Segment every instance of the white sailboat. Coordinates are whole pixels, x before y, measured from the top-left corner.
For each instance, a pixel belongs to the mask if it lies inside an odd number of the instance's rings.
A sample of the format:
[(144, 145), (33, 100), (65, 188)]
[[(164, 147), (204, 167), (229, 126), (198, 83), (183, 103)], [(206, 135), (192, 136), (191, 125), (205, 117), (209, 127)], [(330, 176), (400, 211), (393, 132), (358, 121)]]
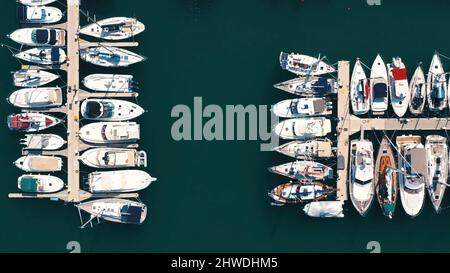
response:
[(297, 98), (282, 101), (273, 105), (272, 110), (274, 114), (280, 117), (287, 118), (296, 118), (312, 116), (323, 116), (332, 114), (332, 102), (327, 100), (326, 98)]
[(306, 55), (301, 54), (293, 53), (288, 54), (288, 53), (281, 52), (279, 57), (280, 65), (282, 69), (287, 70), (297, 75), (302, 76), (316, 76), (336, 72), (336, 69), (332, 66), (326, 63), (321, 59), (320, 59)]
[(13, 82), (15, 86), (20, 87), (38, 87), (49, 83), (59, 78), (59, 76), (49, 72), (42, 70), (38, 70), (32, 69), (24, 68), (13, 73)]
[(27, 109), (48, 108), (53, 107), (57, 107), (62, 105), (62, 92), (61, 88), (57, 87), (39, 87), (37, 88), (27, 88), (18, 90), (13, 92), (7, 99), (10, 104), (14, 106)]
[(132, 92), (134, 83), (132, 75), (110, 74), (93, 74), (88, 76), (83, 79), (83, 84), (88, 88), (94, 91), (111, 92)]
[(298, 96), (307, 97), (321, 97), (337, 93), (339, 86), (338, 82), (332, 78), (310, 76), (306, 77), (297, 77), (293, 79), (273, 85), (278, 89)]
[(370, 109), (371, 100), (371, 95), (369, 83), (361, 63), (359, 59), (357, 59), (353, 71), (351, 79), (350, 88), (350, 98), (353, 111), (354, 115), (362, 115), (368, 113)]
[(427, 166), (428, 174), (426, 182), (426, 186), (432, 203), (435, 211), (439, 213), (441, 209), (441, 205), (446, 189), (448, 176), (449, 162), (448, 156), (449, 154), (447, 142), (447, 138), (437, 135), (429, 135), (426, 139), (425, 149), (426, 151)]
[(97, 38), (108, 40), (121, 40), (133, 37), (141, 33), (145, 30), (145, 25), (134, 18), (122, 17), (113, 17), (98, 21), (81, 28), (80, 31), (81, 34), (88, 35)]
[(432, 111), (441, 111), (447, 107), (448, 100), (448, 96), (447, 83), (444, 69), (439, 55), (435, 53), (431, 62), (428, 74), (427, 81), (427, 96), (429, 108)]
[(413, 77), (410, 84), (410, 95), (411, 95), (409, 108), (411, 113), (415, 115), (423, 114), (422, 113), (425, 105), (427, 93), (426, 95), (426, 81), (424, 73), (420, 65), (419, 65), (414, 73)]
[(140, 170), (121, 170), (117, 171), (113, 171), (95, 172), (89, 174), (88, 181), (89, 187), (89, 191), (93, 193), (113, 193), (134, 192), (142, 190), (148, 187), (152, 182), (156, 181), (156, 178), (151, 177), (148, 173)]
[(80, 58), (87, 62), (100, 66), (105, 67), (127, 67), (131, 65), (145, 60), (146, 58), (140, 55), (124, 49), (116, 47), (91, 47), (89, 48), (80, 50)]
[(102, 144), (109, 143), (120, 143), (135, 142), (140, 139), (140, 125), (134, 122), (96, 122), (84, 126), (80, 129), (79, 134), (80, 138), (84, 141), (92, 143)]
[(304, 140), (311, 139), (317, 137), (322, 137), (326, 135), (331, 132), (331, 120), (321, 117), (317, 118), (297, 118), (285, 120), (276, 125), (273, 131), (278, 136), (283, 139), (293, 139)]
[(111, 99), (85, 99), (81, 105), (81, 113), (83, 117), (88, 120), (105, 121), (124, 121), (133, 119), (138, 117), (145, 112), (143, 108), (136, 104), (128, 101), (123, 100)]
[(403, 117), (408, 109), (410, 97), (410, 92), (408, 82), (407, 74), (407, 70), (405, 66), (400, 57), (392, 58), (392, 63), (387, 64), (388, 71), (389, 77), (389, 85), (391, 101), (393, 109), (395, 113), (398, 117)]
[(371, 106), (373, 114), (384, 114), (388, 109), (388, 74), (385, 62), (383, 60), (380, 54), (378, 54), (374, 61), (372, 65), (370, 77), (370, 87), (372, 99), (371, 97)]
[(33, 48), (14, 54), (14, 57), (28, 62), (35, 63), (39, 65), (57, 65), (61, 64), (65, 62), (67, 57), (65, 52), (62, 48), (48, 47), (40, 47), (36, 48)]
[(295, 158), (300, 159), (308, 159), (325, 158), (329, 158), (333, 156), (332, 141), (328, 139), (313, 139), (315, 140), (301, 141), (292, 141), (275, 148), (274, 150), (285, 155)]
[(311, 161), (296, 161), (269, 168), (269, 171), (274, 173), (294, 179), (301, 180), (306, 180), (313, 181), (320, 180), (329, 179), (333, 178), (333, 172), (332, 168), (320, 163)]

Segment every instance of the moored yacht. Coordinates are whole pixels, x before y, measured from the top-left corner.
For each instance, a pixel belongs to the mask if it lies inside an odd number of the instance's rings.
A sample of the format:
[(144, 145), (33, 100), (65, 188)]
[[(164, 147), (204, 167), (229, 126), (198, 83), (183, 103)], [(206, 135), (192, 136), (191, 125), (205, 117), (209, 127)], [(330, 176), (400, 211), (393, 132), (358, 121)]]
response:
[(107, 67), (125, 67), (145, 60), (145, 57), (127, 50), (121, 48), (115, 47), (92, 47), (80, 50), (80, 58), (87, 62), (100, 66)]
[(293, 139), (304, 140), (311, 139), (317, 137), (322, 137), (326, 135), (331, 132), (331, 120), (321, 117), (316, 118), (298, 118), (285, 120), (276, 125), (273, 132), (281, 138), (286, 139)]
[(337, 72), (336, 69), (332, 66), (326, 63), (321, 59), (301, 54), (293, 53), (288, 54), (288, 53), (281, 52), (279, 57), (280, 65), (282, 69), (287, 70), (297, 75), (302, 76), (314, 76)]
[(448, 97), (447, 83), (444, 69), (439, 55), (435, 53), (431, 62), (427, 78), (427, 96), (429, 109), (432, 111), (441, 111), (447, 107), (448, 100), (447, 95)]
[(89, 191), (93, 193), (113, 193), (134, 192), (142, 190), (146, 188), (154, 181), (157, 179), (152, 177), (147, 173), (140, 170), (117, 170), (119, 171), (114, 171), (94, 172), (89, 174), (88, 179)]
[(91, 74), (83, 79), (83, 84), (88, 88), (94, 91), (111, 92), (132, 92), (134, 84), (133, 77), (132, 75), (110, 74)]
[(31, 7), (19, 5), (17, 9), (17, 18), (20, 23), (42, 24), (55, 23), (61, 20), (63, 16), (61, 10), (55, 7), (43, 6), (35, 7)]
[(94, 148), (86, 151), (80, 156), (80, 160), (86, 165), (95, 168), (121, 168), (147, 166), (147, 156), (145, 151), (138, 151), (134, 149), (118, 148), (108, 148)]
[(410, 95), (411, 95), (409, 108), (411, 113), (415, 115), (422, 114), (425, 104), (426, 100), (426, 82), (424, 73), (420, 65), (416, 69), (410, 83)]
[(18, 90), (13, 92), (7, 99), (10, 104), (17, 107), (31, 109), (57, 107), (62, 105), (62, 92), (61, 88), (57, 87), (39, 87), (37, 88), (27, 88)]
[(307, 161), (296, 161), (269, 168), (269, 171), (280, 175), (288, 177), (292, 179), (303, 180), (307, 180), (311, 181), (329, 179), (333, 178), (333, 170), (329, 167), (317, 162)]
[(448, 152), (447, 138), (437, 135), (429, 135), (426, 139), (425, 149), (426, 153), (428, 175), (425, 182), (431, 201), (436, 212), (440, 212), (441, 208), (441, 204), (443, 199), (447, 184), (449, 163), (448, 158), (449, 150)]
[(28, 62), (35, 63), (39, 65), (58, 65), (64, 63), (66, 60), (66, 54), (64, 50), (60, 48), (50, 47), (40, 47), (36, 48), (32, 48), (15, 54), (14, 57)]
[(139, 34), (145, 30), (145, 25), (134, 18), (122, 17), (113, 17), (98, 21), (81, 28), (79, 33), (86, 35), (107, 40), (121, 40), (125, 39), (130, 38)]
[(280, 83), (274, 85), (274, 87), (283, 91), (296, 95), (304, 97), (321, 97), (337, 93), (339, 86), (338, 82), (334, 78), (317, 77), (311, 76), (313, 77), (297, 77), (293, 79)]
[(40, 113), (32, 112), (26, 112), (28, 113), (15, 114), (9, 115), (7, 121), (9, 129), (12, 130), (24, 132), (37, 132), (54, 126), (62, 122), (61, 120), (51, 116)]
[(81, 113), (84, 118), (88, 120), (105, 121), (123, 121), (130, 120), (136, 118), (141, 115), (145, 112), (143, 108), (136, 104), (128, 101), (123, 100), (111, 99), (85, 99), (81, 105)]
[(62, 158), (53, 156), (33, 155), (27, 155), (21, 157), (14, 162), (15, 166), (24, 171), (29, 172), (52, 172), (61, 171), (62, 165)]
[(376, 115), (384, 114), (388, 108), (388, 75), (386, 65), (382, 58), (380, 54), (378, 54), (374, 61), (372, 65), (370, 77), (370, 88), (372, 97), (371, 100), (371, 106), (372, 112)]
[(367, 114), (370, 109), (371, 100), (371, 95), (370, 86), (363, 68), (361, 63), (359, 59), (357, 59), (353, 71), (351, 79), (350, 88), (350, 97), (353, 113), (356, 115), (360, 115)]
[(280, 117), (287, 118), (294, 118), (314, 116), (332, 115), (332, 102), (324, 98), (298, 98), (296, 99), (285, 100), (273, 105), (272, 110), (274, 114)]
[(26, 134), (25, 137), (20, 140), (20, 144), (25, 146), (24, 149), (29, 150), (57, 150), (61, 148), (62, 146), (66, 144), (66, 141), (61, 137), (57, 135), (53, 134)]
[(92, 143), (96, 143), (100, 144), (107, 143), (121, 143), (134, 142), (140, 140), (140, 127), (138, 123), (132, 122), (97, 122), (95, 123), (87, 124), (80, 129), (79, 134), (80, 138), (84, 141)]
[(38, 87), (49, 83), (59, 78), (59, 76), (49, 72), (42, 70), (29, 69), (25, 68), (18, 71), (14, 72), (13, 77), (13, 82), (15, 86), (20, 87)]
[(344, 217), (343, 208), (343, 201), (315, 201), (310, 203), (309, 203), (304, 206), (303, 210), (305, 214), (311, 217), (324, 218), (342, 218)]
[(324, 159), (332, 157), (334, 155), (332, 147), (332, 141), (328, 139), (313, 139), (315, 140), (301, 141), (294, 141), (287, 143), (275, 148), (274, 150), (285, 155), (295, 158), (300, 159), (320, 159), (318, 158)]
[(410, 92), (408, 83), (407, 72), (405, 65), (400, 57), (396, 57), (392, 59), (392, 63), (387, 64), (389, 79), (389, 85), (391, 102), (393, 109), (395, 113), (398, 117), (403, 117), (408, 109), (410, 97)]
[(48, 175), (23, 175), (18, 178), (18, 187), (21, 191), (29, 193), (54, 193), (59, 191), (64, 188), (64, 182), (60, 178)]
[(315, 181), (311, 181), (309, 182), (292, 182), (284, 184), (278, 186), (268, 193), (269, 197), (273, 199), (272, 205), (281, 206), (287, 204), (295, 204), (308, 202), (315, 201), (324, 200), (331, 194), (335, 192), (333, 188), (322, 183)]
[(52, 3), (58, 1), (56, 0), (17, 0), (19, 3), (27, 6), (34, 7), (38, 7), (48, 5)]
[(42, 28), (22, 28), (24, 29), (19, 29), (15, 31), (8, 35), (8, 37), (17, 43), (24, 45), (31, 46), (66, 46), (66, 35), (65, 30), (60, 29)]

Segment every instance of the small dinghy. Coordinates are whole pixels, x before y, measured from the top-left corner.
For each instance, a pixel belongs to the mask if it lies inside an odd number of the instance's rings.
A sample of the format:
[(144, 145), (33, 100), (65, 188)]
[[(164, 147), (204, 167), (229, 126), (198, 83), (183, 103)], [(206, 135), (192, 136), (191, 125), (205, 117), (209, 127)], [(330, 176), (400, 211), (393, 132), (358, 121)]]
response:
[(66, 54), (64, 50), (60, 48), (48, 47), (40, 47), (38, 48), (34, 48), (24, 51), (18, 53), (13, 56), (22, 60), (40, 65), (58, 65), (64, 63), (66, 60)]
[(53, 134), (26, 134), (25, 137), (20, 140), (20, 144), (25, 146), (24, 149), (29, 150), (57, 150), (59, 149), (66, 144), (66, 141), (61, 137), (57, 135)]
[(82, 102), (81, 109), (82, 117), (88, 120), (105, 121), (123, 121), (130, 120), (136, 118), (141, 115), (145, 112), (143, 108), (136, 104), (128, 101), (123, 100), (111, 99), (88, 99)]
[(411, 113), (415, 115), (422, 114), (425, 104), (426, 100), (426, 82), (424, 73), (420, 65), (416, 69), (412, 78), (410, 85), (410, 95), (411, 95), (409, 108)]
[(33, 155), (27, 155), (21, 157), (14, 162), (15, 166), (24, 171), (29, 172), (52, 172), (61, 171), (62, 165), (62, 159), (58, 157), (53, 156)]
[(130, 224), (141, 224), (145, 221), (147, 213), (147, 208), (145, 204), (125, 199), (111, 198), (107, 198), (103, 199), (99, 199), (91, 201), (85, 202), (75, 205), (79, 209), (83, 210), (91, 215), (91, 220), (85, 223), (84, 223), (82, 227), (91, 222), (92, 219), (96, 218), (101, 219), (108, 221), (117, 223)]
[(325, 200), (327, 197), (335, 192), (333, 188), (319, 182), (312, 181), (310, 182), (292, 182), (284, 184), (278, 186), (268, 193), (268, 196), (273, 199), (272, 205), (278, 206), (282, 206), (288, 204), (296, 204), (314, 201)]
[(56, 2), (56, 0), (17, 0), (20, 4), (32, 7), (38, 7), (48, 5), (52, 3)]
[(145, 25), (134, 18), (122, 17), (114, 17), (101, 20), (81, 28), (79, 33), (97, 38), (108, 40), (121, 40), (133, 37), (141, 33), (145, 30)]
[(294, 141), (287, 143), (275, 148), (274, 150), (285, 155), (298, 159), (325, 159), (334, 156), (332, 149), (332, 141), (328, 139), (313, 139), (315, 140), (303, 141)]
[(399, 175), (400, 197), (402, 205), (406, 213), (412, 217), (417, 216), (421, 211), (423, 207), (425, 196), (425, 183), (427, 175), (427, 171), (426, 152), (424, 147), (421, 143), (421, 136), (398, 136), (396, 140), (398, 153), (398, 164), (400, 168)]
[(57, 107), (62, 105), (62, 92), (61, 88), (57, 87), (40, 87), (38, 88), (31, 88), (21, 89), (16, 91), (11, 94), (7, 100), (12, 105), (16, 107), (28, 109), (46, 108)]
[(58, 29), (42, 28), (22, 28), (24, 29), (19, 29), (8, 35), (9, 38), (15, 42), (23, 45), (32, 46), (66, 46), (66, 35), (65, 30)]
[(53, 7), (42, 6), (38, 7), (31, 7), (19, 5), (17, 9), (17, 18), (20, 23), (42, 24), (46, 24), (59, 22), (63, 18), (63, 14), (59, 8)]
[(447, 99), (448, 94), (446, 77), (444, 69), (440, 58), (438, 54), (434, 54), (429, 70), (427, 81), (427, 98), (430, 111), (441, 111), (447, 107), (448, 97)]
[(444, 137), (437, 135), (430, 135), (426, 137), (426, 142), (425, 146), (427, 163), (428, 176), (426, 181), (426, 185), (431, 201), (436, 212), (439, 213), (441, 209), (441, 204), (443, 199), (447, 184), (448, 174), (448, 154), (449, 154), (448, 150), (447, 139)]
[(392, 58), (392, 63), (388, 64), (387, 65), (389, 77), (390, 94), (392, 106), (395, 113), (398, 117), (403, 117), (408, 109), (410, 97), (410, 92), (408, 83), (407, 72), (405, 65), (400, 57)]
[(297, 162), (292, 162), (269, 168), (269, 171), (280, 175), (288, 177), (292, 179), (313, 181), (318, 180), (333, 179), (333, 170), (329, 167), (317, 162), (307, 161), (295, 161)]
[(9, 129), (11, 130), (23, 132), (37, 132), (54, 126), (62, 122), (61, 120), (45, 114), (33, 112), (27, 112), (29, 113), (13, 114), (9, 116), (7, 121)]
[(316, 201), (305, 205), (303, 209), (306, 215), (311, 216), (309, 217), (324, 218), (342, 218), (344, 217), (343, 208), (343, 202), (341, 201)]
[(359, 212), (361, 216), (365, 216), (373, 202), (374, 196), (374, 171), (373, 148), (372, 142), (364, 139), (364, 134), (362, 131), (360, 140), (352, 140), (350, 144), (350, 158), (349, 179), (350, 177), (349, 186), (349, 193), (354, 207)]
[(157, 179), (152, 177), (147, 173), (140, 170), (122, 170), (120, 171), (114, 171), (96, 172), (90, 173), (88, 179), (89, 191), (93, 193), (113, 193), (134, 192), (142, 190), (146, 188), (154, 181)]
[(85, 61), (99, 66), (106, 67), (125, 67), (145, 60), (145, 57), (127, 50), (121, 48), (115, 47), (92, 47), (80, 50), (80, 57)]
[(23, 175), (18, 178), (18, 187), (21, 191), (29, 193), (53, 193), (61, 191), (64, 187), (64, 182), (60, 178), (48, 175)]
[(317, 137), (322, 137), (326, 135), (331, 132), (331, 120), (321, 117), (317, 118), (301, 118), (291, 119), (285, 120), (276, 125), (273, 132), (283, 139), (293, 139), (304, 140), (311, 139)]
[(293, 53), (288, 54), (281, 51), (279, 59), (281, 68), (288, 71), (300, 76), (316, 76), (336, 72), (336, 69), (332, 66), (326, 63), (322, 60), (317, 58), (305, 55)]
[(296, 99), (285, 100), (273, 105), (272, 110), (274, 114), (280, 117), (287, 118), (294, 118), (314, 116), (332, 115), (332, 102), (324, 98), (298, 98)]
[(145, 151), (138, 151), (134, 149), (118, 148), (94, 148), (84, 152), (79, 159), (86, 165), (95, 168), (121, 168), (147, 166), (147, 156)]
[(83, 79), (83, 84), (88, 88), (94, 91), (109, 92), (132, 92), (134, 83), (132, 75), (108, 74), (93, 74), (88, 76)]
[(321, 97), (337, 93), (339, 86), (338, 82), (335, 79), (322, 77), (298, 77), (293, 79), (280, 83), (274, 85), (274, 87), (283, 91), (296, 95), (304, 97)]
[(385, 135), (382, 140), (378, 153), (375, 166), (375, 192), (376, 192), (378, 201), (384, 215), (389, 218), (392, 219), (395, 211), (398, 192), (397, 166), (396, 165), (394, 155), (389, 141)]
[(49, 83), (59, 78), (59, 76), (49, 72), (42, 70), (37, 70), (24, 68), (18, 71), (14, 72), (13, 77), (13, 82), (15, 86), (20, 87), (38, 87)]
[(369, 83), (361, 63), (359, 59), (357, 59), (353, 71), (351, 79), (350, 88), (350, 98), (353, 111), (354, 115), (361, 115), (369, 113), (371, 95)]
[(381, 56), (378, 54), (374, 61), (372, 65), (370, 77), (370, 89), (372, 92), (371, 106), (373, 114), (377, 115), (381, 115), (385, 113), (388, 109), (388, 74), (387, 70), (386, 65)]
[(135, 142), (140, 139), (140, 125), (134, 122), (96, 122), (84, 126), (80, 129), (79, 134), (80, 138), (84, 141), (92, 143), (100, 144), (113, 143), (120, 143)]

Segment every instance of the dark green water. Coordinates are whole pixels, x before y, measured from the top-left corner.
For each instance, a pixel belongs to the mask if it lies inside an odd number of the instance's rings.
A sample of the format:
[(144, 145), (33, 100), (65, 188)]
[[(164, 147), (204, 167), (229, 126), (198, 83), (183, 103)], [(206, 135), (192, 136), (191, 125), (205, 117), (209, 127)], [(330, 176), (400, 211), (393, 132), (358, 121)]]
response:
[[(149, 60), (128, 70), (120, 69), (116, 72), (132, 72), (141, 85), (139, 103), (150, 111), (136, 121), (142, 124), (141, 147), (149, 153), (149, 172), (159, 180), (141, 194), (141, 198), (149, 207), (148, 219), (142, 227), (106, 224), (90, 229), (80, 230), (77, 210), (72, 206), (43, 200), (11, 200), (6, 197), (9, 192), (16, 192), (16, 179), (22, 173), (10, 164), (20, 155), (19, 134), (9, 132), (4, 122), (1, 131), (2, 155), (0, 159), (3, 180), (0, 184), (0, 214), (2, 218), (2, 231), (0, 235), (0, 252), (67, 252), (66, 245), (69, 241), (79, 241), (83, 252), (336, 252), (367, 252), (366, 246), (369, 241), (379, 241), (383, 252), (450, 252), (450, 237), (446, 235), (450, 227), (450, 212), (446, 210), (439, 216), (434, 214), (428, 200), (425, 209), (417, 219), (410, 219), (399, 209), (391, 222), (383, 217), (375, 205), (366, 218), (359, 217), (351, 206), (347, 205), (346, 218), (339, 220), (325, 220), (306, 218), (298, 207), (271, 207), (265, 191), (288, 180), (267, 172), (266, 167), (290, 161), (281, 155), (259, 151), (259, 141), (172, 141), (170, 130), (174, 119), (170, 117), (172, 106), (179, 104), (193, 105), (193, 96), (203, 96), (203, 104), (244, 104), (266, 105), (291, 97), (272, 88), (272, 84), (294, 77), (279, 68), (278, 55), (281, 50), (302, 52), (313, 55), (323, 53), (333, 62), (343, 59), (353, 60), (358, 56), (369, 65), (378, 51), (387, 57), (401, 55), (409, 68), (422, 61), (426, 68), (435, 49), (450, 56), (449, 20), (450, 2), (442, 0), (383, 1), (380, 7), (371, 7), (363, 0), (245, 0), (132, 0), (128, 1), (110, 0), (84, 1), (82, 8), (97, 14), (98, 18), (113, 16), (136, 16), (147, 25), (147, 31), (136, 38), (142, 46), (134, 50), (147, 56)], [(10, 71), (18, 69), (19, 65), (4, 48), (0, 53), (3, 71), (0, 75), (0, 86), (5, 98), (12, 90)], [(16, 28), (14, 1), (5, 1), (0, 21), (1, 35), (5, 35)], [(0, 116), (4, 118), (15, 110), (5, 102), (0, 106)], [(109, 71), (84, 64), (82, 74)], [(450, 69), (450, 62), (445, 60), (446, 67)], [(63, 134), (64, 128), (54, 130)], [(4, 42), (14, 45), (3, 36)]]

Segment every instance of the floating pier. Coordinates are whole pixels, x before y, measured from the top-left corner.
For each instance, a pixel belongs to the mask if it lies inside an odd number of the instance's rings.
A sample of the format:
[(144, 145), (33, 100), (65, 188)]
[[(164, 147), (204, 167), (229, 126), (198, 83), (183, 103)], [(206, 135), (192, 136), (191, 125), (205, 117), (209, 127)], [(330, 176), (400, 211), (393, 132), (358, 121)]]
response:
[[(79, 76), (80, 58), (79, 53), (80, 49), (93, 46), (103, 46), (134, 47), (140, 45), (135, 42), (89, 42), (79, 38), (80, 18), (80, 0), (67, 0), (67, 23), (52, 26), (66, 30), (67, 44), (67, 62), (59, 66), (30, 66), (30, 68), (51, 69), (59, 69), (67, 71), (67, 88), (66, 97), (67, 105), (59, 108), (46, 110), (40, 112), (61, 112), (67, 114), (67, 148), (61, 151), (45, 152), (39, 154), (67, 156), (67, 189), (63, 191), (53, 194), (43, 194), (13, 193), (9, 194), (8, 198), (21, 198), (56, 199), (71, 203), (77, 203), (92, 198), (136, 198), (140, 195), (136, 193), (116, 194), (92, 194), (81, 189), (80, 184), (80, 171), (79, 156), (81, 152), (89, 148), (94, 147), (82, 142), (79, 137), (79, 124), (80, 102), (85, 99), (90, 98), (138, 97), (138, 93), (119, 93), (97, 92), (88, 92), (80, 89), (79, 85), (80, 81)], [(137, 147), (137, 144), (120, 146), (121, 147)], [(24, 151), (23, 154), (32, 153), (29, 151)]]

